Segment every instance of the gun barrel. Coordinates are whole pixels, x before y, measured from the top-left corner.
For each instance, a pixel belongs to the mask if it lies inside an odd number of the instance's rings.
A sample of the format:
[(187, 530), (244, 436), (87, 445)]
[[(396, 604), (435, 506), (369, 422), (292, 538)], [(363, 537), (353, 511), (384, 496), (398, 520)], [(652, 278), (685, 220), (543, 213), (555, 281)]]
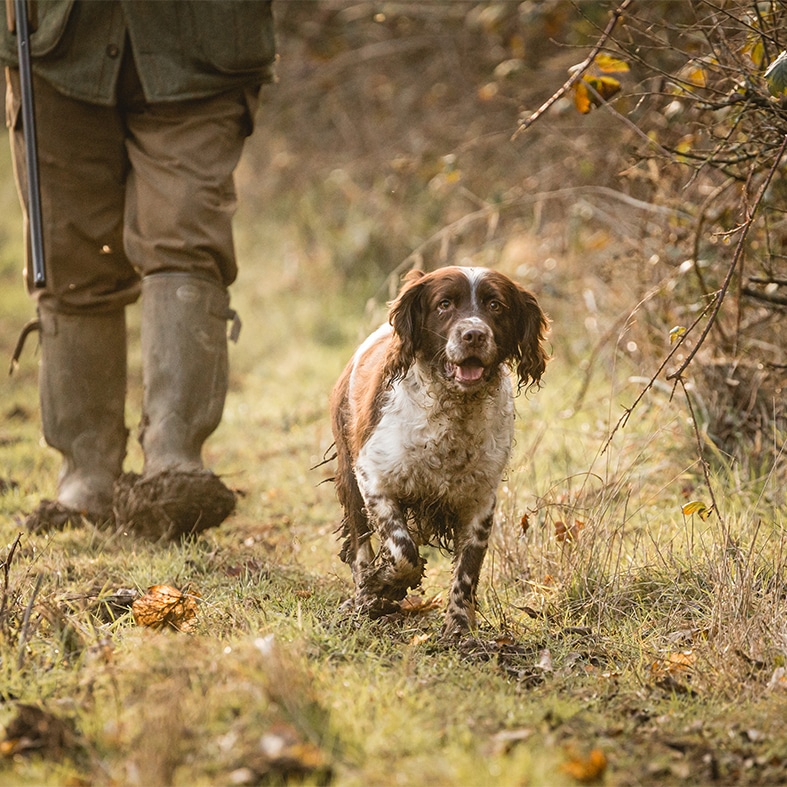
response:
[(46, 286), (46, 278), (39, 174), (32, 74), (30, 50), (30, 30), (26, 0), (14, 0), (19, 62), (19, 68), (22, 99), (22, 116), (25, 146), (28, 193), (28, 214), (30, 249), (35, 287), (42, 288)]

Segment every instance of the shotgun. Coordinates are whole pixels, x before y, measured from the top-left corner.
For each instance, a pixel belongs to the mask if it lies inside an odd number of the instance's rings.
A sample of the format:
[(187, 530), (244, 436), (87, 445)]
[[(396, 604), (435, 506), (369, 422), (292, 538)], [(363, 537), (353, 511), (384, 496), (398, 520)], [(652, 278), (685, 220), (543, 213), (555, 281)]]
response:
[(28, 215), (30, 251), (33, 271), (33, 283), (36, 288), (46, 287), (46, 276), (43, 237), (42, 217), (33, 88), (30, 49), (30, 20), (28, 16), (28, 4), (26, 0), (13, 0), (13, 5), (7, 0), (9, 28), (17, 35), (23, 130), (25, 147), (28, 194)]

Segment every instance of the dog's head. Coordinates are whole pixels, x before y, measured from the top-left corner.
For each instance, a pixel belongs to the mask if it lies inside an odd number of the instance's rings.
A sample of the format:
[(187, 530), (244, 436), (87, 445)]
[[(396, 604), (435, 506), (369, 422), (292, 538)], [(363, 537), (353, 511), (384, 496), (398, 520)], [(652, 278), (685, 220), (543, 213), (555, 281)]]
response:
[(395, 339), (386, 369), (391, 379), (403, 376), (415, 361), (426, 364), (432, 373), (454, 389), (462, 391), (475, 390), (497, 375), (500, 365), (506, 362), (515, 368), (520, 388), (539, 384), (548, 359), (543, 343), (549, 323), (532, 294), (503, 274), (484, 268), (446, 267), (427, 274), (412, 270), (406, 277), (404, 286), (391, 306), (389, 320), (394, 329)]

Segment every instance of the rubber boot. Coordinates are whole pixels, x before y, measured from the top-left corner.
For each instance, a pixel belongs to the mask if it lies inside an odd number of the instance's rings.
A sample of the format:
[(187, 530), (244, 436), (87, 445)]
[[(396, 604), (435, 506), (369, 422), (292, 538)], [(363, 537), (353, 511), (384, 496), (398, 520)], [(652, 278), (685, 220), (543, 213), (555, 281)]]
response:
[(115, 514), (119, 523), (150, 539), (173, 538), (198, 532), (221, 523), (235, 508), (235, 496), (214, 474), (204, 469), (201, 453), (204, 442), (220, 423), (228, 385), (227, 321), (231, 314), (227, 290), (214, 281), (182, 273), (163, 273), (146, 276), (142, 283), (142, 353), (144, 393), (140, 440), (145, 455), (142, 477), (131, 474), (122, 477), (115, 490)]
[(41, 302), (39, 309), (42, 355), (39, 379), (41, 413), (45, 441), (62, 454), (63, 460), (59, 476), (57, 501), (43, 501), (37, 510), (28, 517), (27, 526), (35, 530), (61, 526), (67, 521), (77, 519), (80, 515), (97, 524), (106, 524), (112, 520), (113, 485), (121, 473), (128, 433), (124, 419), (126, 388), (126, 327), (124, 310), (107, 314), (67, 314), (55, 311)]

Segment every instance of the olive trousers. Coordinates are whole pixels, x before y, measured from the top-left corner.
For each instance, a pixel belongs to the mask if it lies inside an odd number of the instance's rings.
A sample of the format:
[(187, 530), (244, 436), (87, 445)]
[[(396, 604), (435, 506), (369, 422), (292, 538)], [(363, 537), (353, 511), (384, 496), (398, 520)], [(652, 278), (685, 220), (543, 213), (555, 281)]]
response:
[[(158, 272), (190, 273), (228, 287), (238, 274), (230, 225), (237, 204), (233, 176), (245, 139), (252, 132), (259, 88), (236, 89), (205, 99), (153, 104), (146, 102), (133, 60), (129, 55), (123, 63), (114, 107), (89, 104), (60, 94), (43, 79), (34, 77), (34, 86), (47, 283), (40, 291), (33, 287), (30, 259), (25, 267), (28, 290), (52, 311), (75, 314), (117, 312), (139, 297), (141, 277)], [(6, 117), (10, 132), (17, 186), (26, 216), (27, 187), (18, 70), (6, 69)]]

